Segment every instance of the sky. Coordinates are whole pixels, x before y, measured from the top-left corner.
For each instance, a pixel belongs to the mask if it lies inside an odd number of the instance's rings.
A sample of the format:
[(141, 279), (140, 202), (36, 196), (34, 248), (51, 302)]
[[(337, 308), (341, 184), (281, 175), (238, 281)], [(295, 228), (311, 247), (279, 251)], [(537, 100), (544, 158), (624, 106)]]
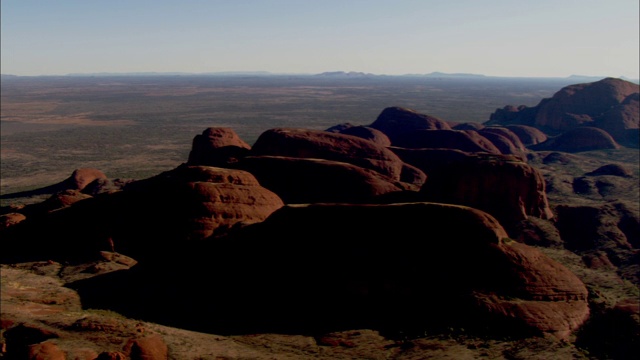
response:
[(71, 73), (128, 72), (183, 72), (198, 73), (236, 71), (313, 74), (329, 71), (353, 71), (387, 75), (426, 74), (433, 72), (482, 74), (492, 76), (527, 77), (564, 77), (572, 75), (625, 77), (637, 79), (640, 71), (639, 0), (175, 0), (1, 0), (1, 9), (1, 73), (18, 75), (62, 75)]

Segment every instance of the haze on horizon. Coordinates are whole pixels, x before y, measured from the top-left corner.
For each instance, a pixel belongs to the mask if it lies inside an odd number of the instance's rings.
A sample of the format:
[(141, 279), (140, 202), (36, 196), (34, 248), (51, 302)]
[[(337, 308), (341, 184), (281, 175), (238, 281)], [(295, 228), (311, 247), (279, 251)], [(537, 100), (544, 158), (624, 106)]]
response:
[(640, 71), (639, 2), (635, 0), (540, 0), (536, 1), (504, 0), (475, 1), (471, 0), (195, 0), (176, 1), (156, 0), (121, 0), (99, 1), (67, 0), (48, 1), (26, 0), (2, 0), (1, 5), (1, 73), (18, 75), (63, 75), (71, 73), (189, 72), (198, 73), (233, 71), (266, 71), (274, 73), (319, 73), (329, 71), (354, 71), (388, 75), (425, 74), (433, 72), (482, 74), (492, 76), (537, 77), (566, 77), (572, 75), (625, 77), (637, 79)]

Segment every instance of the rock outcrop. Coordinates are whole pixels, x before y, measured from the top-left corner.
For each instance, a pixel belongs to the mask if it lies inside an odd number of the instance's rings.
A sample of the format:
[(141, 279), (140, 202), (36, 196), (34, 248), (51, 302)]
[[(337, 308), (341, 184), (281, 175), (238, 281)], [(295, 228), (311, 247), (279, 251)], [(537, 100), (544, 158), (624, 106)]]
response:
[(396, 181), (400, 181), (403, 165), (401, 160), (392, 152), (385, 147), (359, 137), (324, 131), (300, 129), (290, 129), (279, 128), (267, 130), (261, 134), (250, 151), (251, 156), (279, 156), (297, 158), (313, 158), (344, 162), (364, 168), (373, 170)]
[(225, 167), (236, 162), (247, 154), (251, 147), (238, 136), (231, 128), (217, 127), (211, 127), (201, 132), (203, 133), (194, 137), (187, 164), (193, 165)]
[(68, 179), (63, 182), (67, 185), (67, 189), (76, 190), (82, 190), (89, 184), (94, 181), (98, 179), (106, 179), (107, 177), (103, 172), (97, 169), (91, 168), (83, 168), (79, 169), (76, 169)]
[(452, 130), (447, 122), (438, 118), (416, 112), (415, 110), (399, 107), (388, 107), (383, 110), (374, 122), (369, 125), (369, 127), (376, 129), (386, 134), (389, 138), (394, 146), (397, 146), (396, 142), (407, 134), (419, 130)]
[(606, 78), (595, 82), (567, 86), (561, 89), (550, 98), (543, 99), (537, 106), (531, 108), (523, 106), (517, 107), (509, 106), (495, 111), (484, 125), (511, 125), (515, 124), (532, 126), (552, 135), (556, 135), (580, 127), (596, 127), (609, 133), (616, 141), (625, 145), (637, 147), (640, 124), (639, 97), (640, 89), (638, 85), (624, 80), (613, 78)]
[(534, 127), (525, 125), (507, 125), (504, 127), (516, 134), (522, 143), (526, 146), (534, 145), (546, 141), (549, 137), (541, 131)]
[(150, 258), (171, 252), (176, 245), (205, 239), (226, 231), (237, 223), (245, 224), (262, 221), (274, 211), (283, 205), (282, 200), (274, 193), (261, 186), (253, 175), (241, 170), (183, 165), (173, 170), (165, 172), (151, 178), (131, 183), (121, 191), (77, 202), (65, 208), (23, 221), (6, 229), (2, 240), (2, 260), (16, 259), (69, 261), (96, 257), (104, 250), (115, 250), (138, 260)]
[(473, 130), (416, 130), (402, 135), (398, 135), (392, 145), (396, 147), (415, 149), (454, 149), (469, 152), (484, 152), (496, 154), (501, 154), (500, 150), (488, 139)]
[(425, 172), (428, 177), (420, 192), (430, 201), (470, 206), (490, 213), (508, 228), (513, 224), (532, 216), (544, 219), (553, 218), (546, 196), (544, 178), (537, 170), (520, 159), (512, 156), (471, 154), (454, 150), (408, 149), (392, 148), (404, 161), (417, 167)]
[(587, 176), (597, 176), (606, 175), (617, 176), (627, 178), (632, 177), (632, 174), (629, 169), (619, 164), (610, 164), (599, 167), (593, 171), (584, 174)]
[[(391, 192), (405, 190), (409, 185), (403, 185), (375, 171), (343, 162), (311, 158), (300, 158), (269, 156), (251, 156), (244, 158), (237, 167), (251, 173), (257, 178), (261, 185), (277, 194), (286, 204), (328, 202), (361, 203), (371, 201), (374, 197)], [(417, 184), (413, 186), (413, 190), (417, 191), (427, 177), (420, 171), (422, 178)]]
[(372, 141), (382, 146), (386, 147), (391, 145), (391, 142), (387, 135), (385, 135), (382, 131), (366, 126), (351, 126), (340, 130), (339, 133), (343, 134), (356, 136), (364, 139)]
[[(511, 241), (496, 219), (484, 212), (469, 207), (431, 203), (380, 205), (322, 204), (284, 206), (264, 221), (240, 228), (229, 234), (228, 241), (202, 243), (202, 248), (189, 249), (191, 256), (179, 256), (190, 260), (179, 267), (181, 274), (163, 269), (163, 264), (139, 264), (129, 278), (93, 279), (69, 285), (79, 291), (88, 306), (97, 306), (106, 300), (115, 301), (118, 312), (166, 321), (170, 325), (222, 334), (274, 332), (320, 334), (341, 329), (367, 328), (380, 330), (387, 334), (459, 327), (483, 333), (505, 332), (512, 336), (526, 336), (549, 333), (564, 339), (588, 317), (587, 292), (581, 281), (565, 268), (529, 246)], [(127, 299), (119, 299), (111, 294), (113, 285), (130, 295)], [(215, 288), (203, 287), (200, 278), (216, 277)], [(166, 278), (186, 279), (167, 289)], [(169, 315), (165, 310), (169, 302), (177, 310)], [(188, 298), (172, 295), (184, 292), (191, 294)], [(135, 288), (143, 278), (145, 282), (144, 289)], [(208, 261), (214, 255), (217, 261)]]
[(551, 151), (576, 152), (611, 149), (617, 149), (621, 147), (613, 138), (610, 134), (603, 130), (595, 127), (578, 127), (567, 131), (555, 137), (548, 138), (545, 142), (530, 146), (530, 149), (536, 151)]

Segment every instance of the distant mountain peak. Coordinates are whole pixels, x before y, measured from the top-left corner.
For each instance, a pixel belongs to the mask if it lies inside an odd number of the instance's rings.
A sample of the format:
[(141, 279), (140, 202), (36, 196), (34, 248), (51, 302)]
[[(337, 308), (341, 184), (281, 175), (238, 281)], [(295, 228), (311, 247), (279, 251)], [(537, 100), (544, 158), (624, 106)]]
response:
[(333, 77), (365, 77), (376, 76), (375, 74), (369, 73), (351, 71), (347, 72), (343, 71), (333, 71), (331, 72), (324, 72), (316, 75), (318, 76)]

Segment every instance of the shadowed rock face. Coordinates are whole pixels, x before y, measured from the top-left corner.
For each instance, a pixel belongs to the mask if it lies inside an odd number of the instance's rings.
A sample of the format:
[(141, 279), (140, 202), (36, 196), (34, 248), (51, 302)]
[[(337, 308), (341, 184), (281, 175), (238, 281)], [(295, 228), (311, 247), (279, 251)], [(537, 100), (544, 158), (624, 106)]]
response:
[[(324, 204), (286, 206), (275, 212), (265, 221), (244, 227), (229, 235), (228, 241), (205, 243), (176, 254), (172, 262), (183, 260), (169, 272), (163, 263), (139, 265), (130, 272), (134, 278), (93, 279), (74, 284), (88, 306), (98, 306), (101, 302), (115, 300), (117, 311), (146, 316), (184, 327), (223, 334), (264, 332), (323, 333), (340, 329), (373, 328), (389, 333), (459, 326), (480, 331), (505, 331), (512, 336), (548, 333), (563, 337), (580, 325), (588, 315), (585, 286), (570, 272), (532, 247), (506, 240), (507, 234), (495, 219), (482, 211), (460, 206), (428, 203), (372, 205)], [(127, 301), (118, 301), (111, 289), (117, 285), (128, 294)], [(215, 278), (214, 287), (202, 286), (201, 278)], [(165, 310), (169, 303), (176, 312), (169, 315)], [(145, 290), (134, 287), (145, 279)], [(186, 280), (174, 283), (173, 278)], [(191, 293), (188, 298), (178, 294)]]
[[(579, 206), (561, 205), (556, 207), (557, 217), (557, 226), (564, 241), (566, 248), (579, 252), (589, 252), (593, 250), (606, 249), (608, 258), (617, 266), (633, 261), (634, 249), (640, 249), (640, 219), (625, 203), (608, 203), (601, 206)], [(640, 275), (635, 274), (634, 278)]]
[(191, 150), (188, 161), (188, 165), (196, 165), (226, 167), (228, 165), (236, 162), (247, 154), (251, 147), (245, 142), (230, 128), (216, 128), (212, 127), (203, 131), (202, 135), (196, 135), (193, 141)]
[(297, 158), (311, 158), (338, 161), (347, 163), (376, 171), (396, 181), (400, 180), (403, 164), (401, 160), (392, 152), (385, 147), (359, 137), (323, 131), (300, 129), (290, 129), (278, 128), (263, 132), (252, 147), (250, 154), (254, 156), (279, 156)]
[(427, 115), (418, 113), (410, 109), (399, 107), (389, 107), (384, 109), (373, 123), (368, 126), (378, 130), (386, 134), (389, 138), (394, 146), (399, 146), (395, 143), (407, 134), (419, 130), (452, 130), (446, 121)]
[(640, 93), (636, 93), (628, 96), (620, 104), (613, 107), (595, 119), (594, 126), (603, 129), (613, 136), (617, 141), (625, 145), (633, 147), (638, 147), (639, 143), (640, 111)]
[[(410, 186), (407, 184), (403, 187), (396, 181), (382, 175), (378, 172), (342, 162), (319, 159), (310, 159), (268, 156), (250, 156), (243, 159), (237, 166), (253, 174), (264, 187), (274, 192), (287, 204), (325, 202), (349, 202), (360, 203), (370, 201), (373, 197), (383, 194), (402, 190)], [(418, 185), (414, 185), (413, 190), (419, 190)], [(426, 176), (420, 171), (423, 177), (422, 182)]]
[(533, 151), (552, 151), (575, 152), (609, 149), (618, 149), (620, 147), (612, 137), (605, 131), (601, 129), (593, 127), (578, 127), (563, 133), (555, 137), (550, 138), (546, 141), (530, 147)]
[(420, 192), (430, 201), (470, 206), (487, 212), (499, 219), (501, 223), (509, 228), (511, 224), (525, 219), (530, 216), (548, 219), (553, 217), (546, 198), (544, 178), (537, 170), (516, 157), (503, 155), (474, 155), (455, 150), (429, 149), (410, 149), (392, 148), (404, 161), (417, 167), (425, 172), (428, 177)]
[(202, 240), (226, 231), (237, 223), (251, 223), (263, 220), (275, 210), (283, 205), (282, 200), (272, 192), (260, 186), (255, 177), (246, 171), (208, 167), (182, 166), (151, 178), (130, 183), (123, 191), (103, 195), (77, 202), (65, 208), (25, 220), (6, 229), (2, 240), (2, 260), (6, 262), (11, 259), (50, 260), (68, 261), (95, 257), (103, 250), (111, 250), (112, 243), (117, 251), (141, 261), (159, 254), (171, 252), (175, 245), (184, 242)]

